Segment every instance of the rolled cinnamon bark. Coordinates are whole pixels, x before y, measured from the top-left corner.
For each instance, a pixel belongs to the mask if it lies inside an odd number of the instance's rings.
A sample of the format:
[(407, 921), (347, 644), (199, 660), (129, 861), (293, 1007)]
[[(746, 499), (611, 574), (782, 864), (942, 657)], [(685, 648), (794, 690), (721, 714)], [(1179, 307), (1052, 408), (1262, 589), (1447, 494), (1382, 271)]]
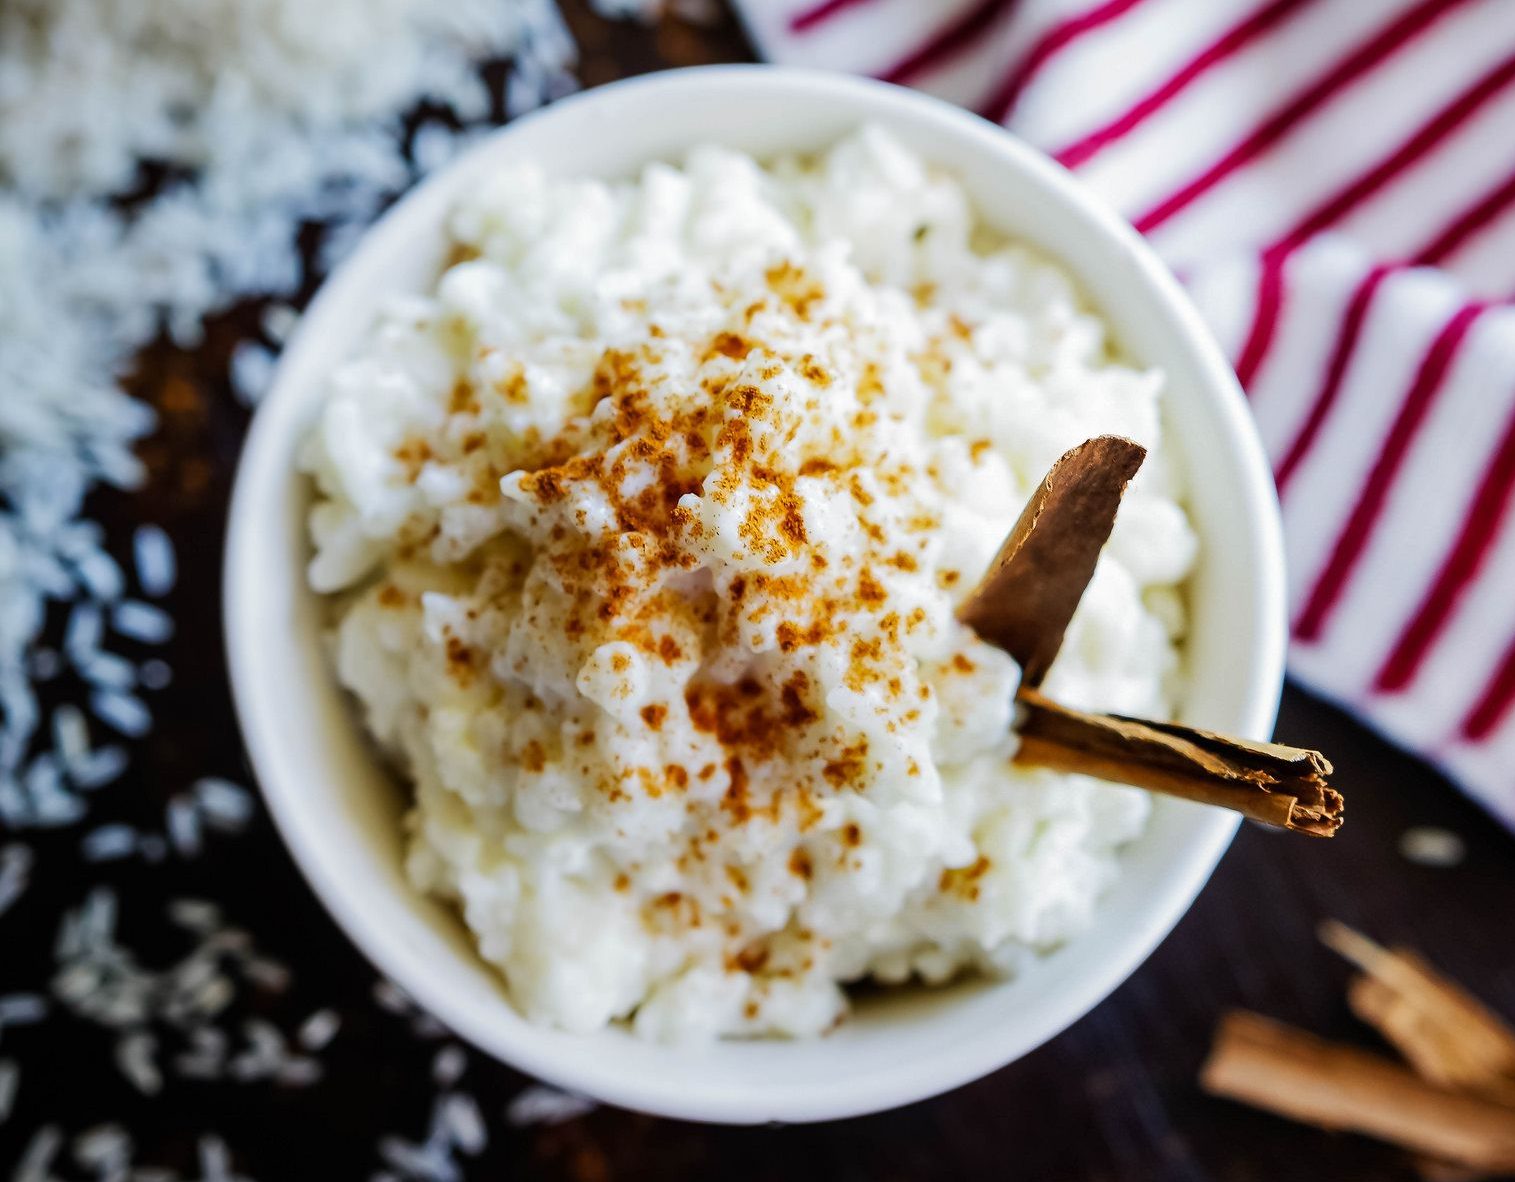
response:
[(1448, 1088), (1478, 1094), (1515, 1107), (1515, 1030), (1485, 1005), (1409, 950), (1385, 948), (1337, 921), (1327, 921), (1319, 932), (1325, 943), (1364, 971), (1350, 986), (1347, 1000), (1358, 1017), (1379, 1031), (1423, 1077)]
[(1202, 1070), (1201, 1081), (1206, 1090), (1322, 1128), (1361, 1132), (1473, 1170), (1496, 1174), (1515, 1170), (1515, 1111), (1489, 1100), (1437, 1087), (1389, 1060), (1354, 1048), (1336, 1045), (1256, 1014), (1235, 1011), (1223, 1021), (1210, 1056)]
[(1320, 752), (1238, 739), (1176, 724), (1077, 711), (1054, 702), (1032, 688), (1018, 694), (1020, 746), (1015, 757), (1017, 763), (1082, 774), (1234, 810), (1262, 824), (1318, 836), (1333, 836), (1343, 820), (1343, 798), (1324, 782), (1332, 767)]
[(1056, 657), (1068, 625), (1093, 574), (1100, 553), (1113, 528), (1124, 489), (1145, 458), (1146, 449), (1131, 440), (1116, 436), (1099, 436), (1065, 453), (1051, 468), (1030, 499), (983, 577), (958, 610), (958, 617), (986, 640), (1012, 655), (1022, 667), (1022, 684), (1038, 686)]

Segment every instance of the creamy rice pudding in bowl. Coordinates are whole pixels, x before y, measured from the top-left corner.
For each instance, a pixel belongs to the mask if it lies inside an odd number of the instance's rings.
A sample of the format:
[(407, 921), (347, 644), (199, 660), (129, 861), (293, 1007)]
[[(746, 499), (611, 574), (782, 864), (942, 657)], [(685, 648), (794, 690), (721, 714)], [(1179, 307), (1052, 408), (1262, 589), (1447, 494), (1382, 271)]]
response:
[(740, 1122), (831, 1118), (907, 1103), (968, 1081), (1031, 1049), (1088, 1010), (1150, 953), (1202, 885), (1236, 825), (1229, 813), (1012, 763), (1017, 664), (954, 617), (1049, 464), (1085, 437), (1121, 433), (1149, 450), (1045, 687), (1070, 706), (1164, 717), (1265, 738), (1282, 678), (1281, 551), (1270, 480), (1238, 389), (1188, 303), (1130, 230), (1099, 210), (1059, 170), (994, 127), (921, 95), (855, 80), (759, 67), (664, 74), (591, 92), (506, 128), (416, 191), (382, 221), (316, 299), (252, 428), (233, 505), (225, 604), (235, 692), (253, 761), (279, 826), (319, 894), (369, 957), (460, 1034), (525, 1071), (612, 1102), (673, 1116)]

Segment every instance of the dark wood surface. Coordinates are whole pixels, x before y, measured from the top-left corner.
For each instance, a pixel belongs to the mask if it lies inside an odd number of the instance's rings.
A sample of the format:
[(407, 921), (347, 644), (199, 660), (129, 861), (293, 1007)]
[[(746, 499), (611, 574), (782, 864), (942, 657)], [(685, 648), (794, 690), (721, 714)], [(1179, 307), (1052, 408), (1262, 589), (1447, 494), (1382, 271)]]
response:
[[(671, 1122), (603, 1108), (556, 1127), (509, 1128), (501, 1115), (524, 1078), (474, 1053), (462, 1084), (477, 1097), (492, 1132), (488, 1152), (465, 1167), (468, 1179), (876, 1181), (938, 1178), (1056, 1180), (1401, 1180), (1415, 1177), (1401, 1153), (1360, 1138), (1315, 1132), (1202, 1094), (1194, 1080), (1218, 1017), (1229, 1007), (1250, 1007), (1334, 1038), (1374, 1045), (1344, 1006), (1345, 967), (1315, 941), (1315, 924), (1335, 916), (1386, 942), (1411, 944), (1506, 1013), (1515, 1014), (1515, 841), (1434, 772), (1370, 735), (1342, 714), (1292, 687), (1285, 695), (1279, 735), (1329, 752), (1350, 805), (1344, 833), (1329, 843), (1245, 828), (1193, 909), (1147, 963), (1095, 1012), (1025, 1059), (955, 1093), (892, 1113), (822, 1126), (733, 1130)], [(46, 989), (56, 917), (102, 881), (123, 895), (122, 926), (147, 957), (183, 951), (161, 913), (169, 898), (212, 897), (270, 953), (294, 967), (293, 987), (254, 1004), (286, 1029), (320, 1006), (339, 1010), (345, 1025), (324, 1057), (328, 1079), (313, 1090), (172, 1081), (156, 1101), (137, 1096), (112, 1067), (107, 1035), (69, 1018), (2, 1033), (0, 1052), (25, 1066), (16, 1112), (0, 1129), (0, 1179), (32, 1130), (54, 1120), (72, 1132), (105, 1119), (131, 1127), (143, 1162), (191, 1169), (196, 1134), (214, 1128), (232, 1145), (238, 1170), (259, 1181), (365, 1179), (379, 1166), (374, 1144), (386, 1132), (418, 1139), (429, 1121), (431, 1059), (438, 1046), (371, 1001), (375, 977), (311, 895), (264, 817), (245, 836), (215, 839), (199, 860), (84, 867), (75, 830), (38, 838), (34, 888), (0, 925), (0, 992)], [(154, 700), (159, 729), (136, 747), (133, 773), (98, 802), (92, 818), (160, 826), (164, 802), (196, 776), (216, 773), (249, 782), (226, 686), (218, 617), (220, 544), (226, 497), (246, 419), (224, 383), (229, 349), (256, 324), (257, 308), (240, 308), (212, 323), (207, 344), (193, 355), (158, 346), (142, 357), (133, 388), (161, 410), (162, 426), (143, 448), (153, 479), (139, 495), (100, 497), (93, 506), (120, 552), (136, 520), (160, 521), (177, 541), (183, 573), (170, 602), (180, 629), (169, 656), (176, 680)], [(570, 4), (586, 85), (663, 65), (746, 58), (748, 51), (736, 26), (636, 28), (609, 24)], [(1397, 851), (1404, 830), (1425, 824), (1453, 830), (1467, 842), (1466, 860), (1450, 870), (1414, 866)]]

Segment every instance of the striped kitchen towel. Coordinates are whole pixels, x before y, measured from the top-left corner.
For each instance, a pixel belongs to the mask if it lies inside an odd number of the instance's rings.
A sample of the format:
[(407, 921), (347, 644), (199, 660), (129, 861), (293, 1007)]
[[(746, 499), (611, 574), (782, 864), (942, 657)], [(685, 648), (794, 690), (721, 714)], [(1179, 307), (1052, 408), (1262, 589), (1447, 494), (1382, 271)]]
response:
[(1183, 278), (1237, 367), (1277, 474), (1289, 547), (1294, 676), (1447, 770), (1506, 823), (1515, 825), (1515, 312), (1515, 0), (737, 0), (760, 52), (773, 61), (851, 70), (933, 91), (1000, 121), (1062, 162), (1136, 225)]

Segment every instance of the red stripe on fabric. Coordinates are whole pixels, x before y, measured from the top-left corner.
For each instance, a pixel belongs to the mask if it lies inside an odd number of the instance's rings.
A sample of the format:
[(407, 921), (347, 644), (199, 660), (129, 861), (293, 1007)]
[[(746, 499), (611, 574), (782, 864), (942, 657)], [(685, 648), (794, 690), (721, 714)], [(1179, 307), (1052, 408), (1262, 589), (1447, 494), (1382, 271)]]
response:
[(1453, 360), (1475, 319), (1488, 306), (1477, 302), (1463, 307), (1447, 321), (1427, 352), (1356, 503), (1336, 541), (1328, 561), (1318, 577), (1295, 623), (1296, 636), (1308, 642), (1318, 639), (1341, 596), (1382, 515), (1386, 501), (1416, 433), (1444, 385)]
[(1201, 174), (1134, 220), (1137, 230), (1150, 234), (1232, 173), (1277, 143), (1297, 124), (1325, 102), (1401, 50), (1437, 20), (1469, 0), (1430, 0), (1407, 12), (1373, 36), (1263, 122)]
[(881, 80), (903, 84), (971, 47), (978, 36), (985, 31), (1005, 12), (1015, 6), (1017, 0), (979, 0), (940, 29), (923, 45), (877, 76)]
[(1457, 604), (1486, 561), (1515, 498), (1515, 416), (1511, 418), (1502, 439), (1482, 477), (1465, 522), (1438, 575), (1375, 678), (1374, 689), (1382, 693), (1402, 690), (1413, 680), (1451, 618)]
[(1515, 642), (1511, 643), (1492, 677), (1463, 721), (1460, 728), (1462, 738), (1471, 742), (1483, 742), (1499, 727), (1515, 706)]
[(1362, 334), (1369, 308), (1383, 280), (1397, 268), (1381, 264), (1369, 271), (1354, 291), (1347, 306), (1325, 374), (1323, 384), (1302, 426), (1276, 470), (1275, 479), (1280, 497), (1284, 495), (1302, 460), (1313, 447), (1326, 420), (1337, 402), (1347, 369)]
[(1282, 296), (1278, 279), (1285, 258), (1318, 233), (1384, 188), (1396, 177), (1417, 164), (1481, 108), (1515, 80), (1515, 55), (1479, 79), (1426, 122), (1387, 157), (1329, 198), (1263, 252), (1264, 281), (1250, 329), (1237, 364), (1238, 378), (1246, 388), (1267, 355), (1277, 329)]
[(1283, 269), (1285, 257), (1284, 253), (1271, 251), (1263, 253), (1259, 280), (1258, 295), (1248, 336), (1239, 354), (1236, 369), (1238, 379), (1244, 389), (1250, 391), (1251, 385), (1272, 341), (1281, 314)]
[(1272, 0), (1213, 42), (1168, 79), (1110, 122), (1055, 153), (1054, 158), (1070, 169), (1079, 167), (1107, 147), (1125, 136), (1165, 106), (1205, 72), (1236, 54), (1298, 9), (1315, 0)]
[(1411, 267), (1435, 265), (1454, 252), (1469, 238), (1515, 201), (1515, 175), (1458, 217), (1407, 262), (1377, 265), (1369, 271), (1354, 290), (1345, 310), (1321, 388), (1299, 431), (1275, 469), (1275, 481), (1280, 497), (1285, 495), (1304, 458), (1310, 453), (1338, 399), (1350, 362), (1360, 341), (1370, 306), (1384, 280)]
[(792, 33), (803, 33), (849, 8), (872, 2), (872, 0), (823, 0), (825, 1), (794, 15), (787, 24)]
[(1107, 2), (1079, 15), (1068, 19), (1053, 27), (1022, 59), (1006, 77), (980, 109), (980, 114), (994, 122), (1004, 122), (1026, 86), (1039, 70), (1054, 56), (1082, 35), (1105, 25), (1139, 4), (1143, 0), (1107, 0)]
[(1418, 252), (1417, 260), (1427, 265), (1438, 265), (1457, 252), (1464, 244), (1492, 222), (1515, 203), (1515, 174), (1467, 210), (1449, 225), (1434, 239)]
[(1316, 208), (1276, 243), (1279, 250), (1292, 250), (1372, 197), (1397, 176), (1415, 165), (1515, 80), (1515, 55), (1490, 71), (1436, 114), (1387, 158)]

